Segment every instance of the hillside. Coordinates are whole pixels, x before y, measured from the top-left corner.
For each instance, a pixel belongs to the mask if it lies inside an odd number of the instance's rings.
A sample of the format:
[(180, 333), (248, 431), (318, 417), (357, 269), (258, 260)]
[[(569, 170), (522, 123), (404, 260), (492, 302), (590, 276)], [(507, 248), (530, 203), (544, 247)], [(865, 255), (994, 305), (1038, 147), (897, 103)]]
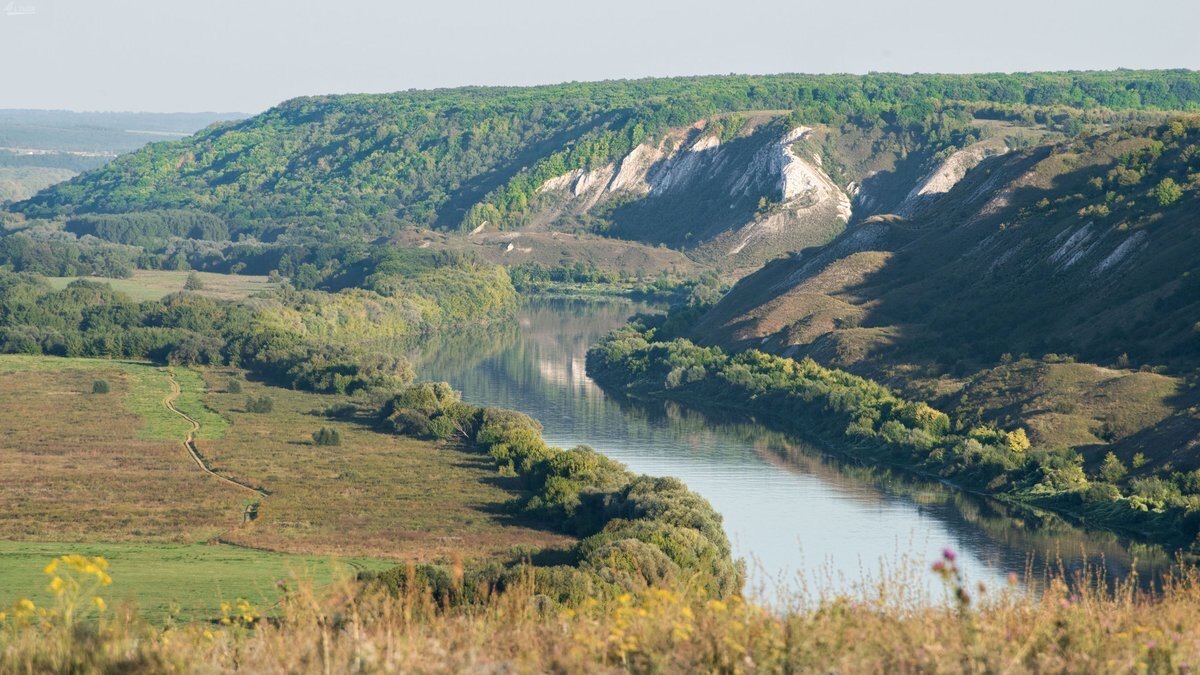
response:
[[(1149, 127), (1122, 128), (982, 159), (968, 171), (940, 169), (929, 183), (941, 186), (854, 225), (830, 243), (776, 259), (743, 281), (687, 330), (694, 339), (737, 349), (752, 347), (788, 356), (810, 356), (819, 362), (884, 381), (967, 418), (1026, 424), (1040, 442), (1091, 449), (1113, 443), (1124, 460), (1150, 447), (1159, 461), (1190, 468), (1198, 463), (1189, 449), (1200, 436), (1200, 422), (1189, 410), (1195, 398), (1185, 377), (1200, 365), (1200, 287), (1194, 273), (1200, 210), (1200, 119), (1188, 117)], [(1040, 360), (1040, 364), (1012, 363), (1024, 355)]]
[(205, 113), (114, 113), (92, 112), (85, 113), (51, 110), (0, 109), (0, 203), (27, 199), (46, 187), (69, 179), (82, 172), (100, 167), (120, 154), (134, 151), (151, 142), (181, 138), (216, 122), (228, 121), (242, 116), (237, 114)]
[[(827, 242), (846, 226), (880, 212), (908, 213), (978, 161), (1062, 132), (1200, 105), (1200, 74), (1187, 71), (1122, 71), (1006, 75), (732, 76), (579, 83), (529, 88), (480, 88), (299, 98), (244, 121), (214, 126), (181, 141), (156, 143), (12, 207), (26, 219), (56, 219), (76, 235), (92, 232), (75, 221), (90, 214), (131, 215), (143, 244), (162, 251), (167, 239), (288, 241), (361, 240), (422, 227), (456, 232), (501, 230), (587, 232), (683, 250), (702, 263), (747, 270), (778, 254)], [(215, 227), (174, 229), (147, 224), (146, 213), (164, 211), (219, 220)]]

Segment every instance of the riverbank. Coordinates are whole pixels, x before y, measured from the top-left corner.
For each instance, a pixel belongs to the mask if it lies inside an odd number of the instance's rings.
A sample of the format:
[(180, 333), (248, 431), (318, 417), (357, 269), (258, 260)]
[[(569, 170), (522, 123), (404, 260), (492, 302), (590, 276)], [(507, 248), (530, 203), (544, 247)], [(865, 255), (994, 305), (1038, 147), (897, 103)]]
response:
[(897, 466), (995, 498), (1051, 510), (1090, 527), (1099, 527), (1178, 549), (1194, 545), (1200, 513), (1184, 504), (1152, 503), (1142, 495), (1084, 473), (1076, 456), (1068, 450), (1031, 448), (1022, 429), (1004, 430), (988, 427), (963, 429), (943, 413), (922, 403), (905, 401), (881, 385), (840, 371), (823, 368), (809, 360), (798, 362), (753, 351), (729, 355), (719, 349), (699, 347), (684, 339), (657, 341), (652, 326), (634, 325), (613, 333), (588, 352), (588, 373), (602, 386), (637, 398), (673, 400), (702, 408), (751, 414), (770, 425), (866, 461)]

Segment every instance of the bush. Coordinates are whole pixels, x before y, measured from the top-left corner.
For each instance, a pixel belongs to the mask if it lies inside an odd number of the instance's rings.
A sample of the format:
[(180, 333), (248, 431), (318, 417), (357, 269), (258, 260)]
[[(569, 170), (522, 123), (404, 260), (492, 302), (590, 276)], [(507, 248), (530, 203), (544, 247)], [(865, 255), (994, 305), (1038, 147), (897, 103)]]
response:
[(1113, 452), (1108, 452), (1105, 457), (1100, 469), (1100, 474), (1103, 479), (1110, 483), (1117, 483), (1128, 473), (1128, 469)]
[(93, 394), (106, 394), (110, 392), (110, 386), (107, 380), (99, 379), (93, 382), (92, 391)]
[(327, 427), (322, 427), (311, 435), (314, 443), (319, 446), (337, 446), (341, 444), (340, 433), (335, 429)]
[(226, 390), (227, 393), (232, 393), (236, 394), (242, 392), (242, 387), (240, 381), (236, 379), (232, 379), (227, 383)]
[(246, 408), (247, 412), (256, 413), (269, 413), (273, 411), (274, 402), (271, 397), (265, 395), (260, 397), (251, 397), (247, 399)]
[[(390, 399), (381, 410), (381, 426), (397, 434), (434, 438), (456, 435), (492, 457), (502, 474), (516, 476), (530, 494), (513, 509), (540, 518), (542, 522), (585, 538), (575, 549), (578, 568), (534, 568), (536, 588), (559, 603), (600, 592), (638, 590), (686, 578), (712, 596), (723, 597), (739, 590), (744, 572), (732, 559), (730, 544), (711, 505), (677, 479), (637, 477), (619, 463), (583, 445), (567, 450), (549, 447), (541, 437), (541, 425), (527, 415), (514, 411), (466, 405), (446, 383), (422, 383), (405, 388)], [(391, 570), (392, 586), (400, 585), (410, 572)]]
[(185, 282), (184, 289), (190, 291), (198, 291), (204, 289), (204, 283), (197, 273), (193, 272), (188, 274)]

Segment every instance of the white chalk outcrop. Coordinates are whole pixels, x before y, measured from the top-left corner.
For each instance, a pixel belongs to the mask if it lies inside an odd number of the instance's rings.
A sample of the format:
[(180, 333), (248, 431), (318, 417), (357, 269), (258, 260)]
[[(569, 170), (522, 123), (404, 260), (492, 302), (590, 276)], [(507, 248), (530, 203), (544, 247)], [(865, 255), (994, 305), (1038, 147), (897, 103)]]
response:
[(906, 218), (911, 218), (919, 207), (933, 198), (947, 193), (965, 177), (969, 171), (988, 158), (1008, 153), (1009, 149), (1006, 145), (986, 142), (981, 142), (955, 152), (944, 160), (915, 186), (895, 210), (896, 214)]

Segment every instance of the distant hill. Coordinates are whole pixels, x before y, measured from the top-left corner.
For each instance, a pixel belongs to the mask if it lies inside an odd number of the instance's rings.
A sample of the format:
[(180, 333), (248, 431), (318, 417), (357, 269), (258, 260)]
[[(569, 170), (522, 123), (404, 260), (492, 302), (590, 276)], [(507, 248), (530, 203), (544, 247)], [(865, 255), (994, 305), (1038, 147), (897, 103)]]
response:
[(151, 142), (182, 138), (216, 122), (237, 119), (245, 116), (237, 113), (166, 113), (78, 112), (47, 110), (0, 109), (0, 202), (22, 200), (51, 185), (68, 179), (82, 172), (100, 167), (120, 154), (134, 151)]
[[(828, 241), (846, 226), (877, 213), (912, 209), (947, 181), (984, 158), (1093, 126), (1200, 107), (1200, 74), (1189, 71), (1117, 71), (1004, 75), (728, 76), (578, 83), (532, 88), (472, 88), (294, 99), (247, 120), (210, 127), (186, 139), (150, 145), (72, 181), (51, 188), (12, 208), (31, 218), (69, 218), (82, 215), (194, 210), (220, 217), (230, 238), (282, 239), (362, 239), (424, 227), (456, 232), (499, 230), (589, 232), (684, 250), (697, 261), (747, 270), (780, 253)], [(942, 161), (966, 147), (972, 150), (947, 167)]]

